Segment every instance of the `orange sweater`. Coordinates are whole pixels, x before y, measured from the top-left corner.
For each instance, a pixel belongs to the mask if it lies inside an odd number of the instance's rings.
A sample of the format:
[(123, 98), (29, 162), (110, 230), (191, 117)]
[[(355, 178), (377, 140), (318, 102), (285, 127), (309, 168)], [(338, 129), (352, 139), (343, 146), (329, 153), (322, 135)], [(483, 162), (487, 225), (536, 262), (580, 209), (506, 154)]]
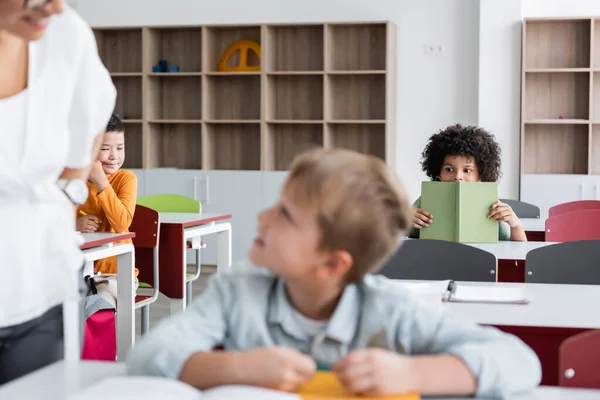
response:
[[(90, 182), (87, 183), (89, 191), (89, 196), (85, 204), (78, 209), (78, 216), (80, 211), (96, 216), (102, 221), (97, 232), (107, 232), (122, 233), (127, 232), (132, 222), (133, 216), (135, 210), (138, 184), (137, 177), (133, 172), (126, 170), (120, 170), (108, 177), (110, 185), (98, 195), (98, 187)], [(107, 259), (98, 260), (95, 264), (96, 269), (101, 273), (108, 274), (113, 274), (117, 272), (117, 261), (115, 256)], [(124, 241), (124, 243), (131, 243), (130, 239)]]

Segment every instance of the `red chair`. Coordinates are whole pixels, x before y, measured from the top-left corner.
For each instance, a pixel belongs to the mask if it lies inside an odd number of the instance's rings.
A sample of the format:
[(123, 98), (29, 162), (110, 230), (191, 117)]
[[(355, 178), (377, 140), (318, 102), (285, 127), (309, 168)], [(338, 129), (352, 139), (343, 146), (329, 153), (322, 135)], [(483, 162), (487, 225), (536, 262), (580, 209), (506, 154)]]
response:
[(577, 201), (569, 202), (557, 205), (549, 209), (549, 217), (558, 216), (558, 215), (570, 212), (583, 210), (598, 209), (600, 210), (600, 201), (596, 200), (583, 200)]
[(152, 288), (152, 295), (136, 295), (135, 302), (135, 309), (141, 309), (141, 331), (142, 335), (149, 331), (149, 327), (150, 305), (157, 300), (159, 292), (159, 246), (160, 218), (158, 212), (150, 208), (140, 205), (136, 205), (133, 221), (130, 227), (130, 231), (136, 233), (133, 243), (135, 248), (135, 261), (136, 267), (139, 271), (138, 278), (140, 282), (140, 288), (147, 287)]
[(587, 209), (560, 214), (549, 218), (545, 221), (546, 237), (546, 241), (551, 242), (565, 242), (581, 240), (596, 240), (600, 239), (600, 209)]
[(600, 370), (599, 366), (600, 354), (600, 330), (595, 330), (582, 333), (569, 337), (562, 342), (559, 349), (559, 385), (571, 387), (600, 389)]

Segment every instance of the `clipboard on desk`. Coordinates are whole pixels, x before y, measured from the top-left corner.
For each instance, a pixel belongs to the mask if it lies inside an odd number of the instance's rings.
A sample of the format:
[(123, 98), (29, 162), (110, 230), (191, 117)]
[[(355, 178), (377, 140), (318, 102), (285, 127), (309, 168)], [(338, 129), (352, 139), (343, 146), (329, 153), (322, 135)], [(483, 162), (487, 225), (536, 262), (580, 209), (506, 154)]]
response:
[(524, 305), (530, 304), (526, 296), (524, 289), (521, 287), (500, 287), (489, 285), (470, 285), (460, 284), (451, 280), (448, 284), (446, 291), (443, 295), (442, 300), (446, 302), (469, 303), (513, 304)]

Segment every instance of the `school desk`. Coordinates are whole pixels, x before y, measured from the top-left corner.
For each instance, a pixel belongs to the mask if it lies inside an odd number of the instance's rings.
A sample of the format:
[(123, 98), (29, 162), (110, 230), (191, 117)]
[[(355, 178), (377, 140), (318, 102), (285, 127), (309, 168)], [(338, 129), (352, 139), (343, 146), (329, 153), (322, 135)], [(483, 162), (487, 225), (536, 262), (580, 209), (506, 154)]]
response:
[[(495, 326), (504, 331), (514, 334), (519, 337), (535, 351), (540, 359), (543, 370), (542, 385), (558, 385), (558, 349), (564, 339), (590, 329), (600, 329), (600, 313), (595, 309), (595, 305), (600, 303), (600, 286), (590, 285), (543, 284), (523, 283), (477, 283), (469, 282), (468, 285), (499, 287), (516, 287), (522, 289), (530, 303), (526, 305), (477, 303), (443, 303), (443, 307), (461, 317), (479, 324)], [(425, 281), (399, 281), (412, 283)]]
[[(81, 392), (93, 384), (106, 378), (125, 375), (125, 365), (116, 363), (81, 361), (61, 361), (0, 387), (0, 399), (28, 399), (65, 400)], [(589, 390), (552, 387), (539, 387), (531, 393), (526, 393), (509, 397), (513, 400), (596, 400), (600, 398), (600, 390)], [(463, 397), (442, 397), (443, 399), (468, 400)], [(430, 400), (441, 400), (442, 398), (426, 397)], [(111, 397), (107, 388), (107, 399)]]
[[(81, 234), (84, 240), (80, 247), (83, 252), (85, 261), (84, 276), (93, 274), (93, 265), (94, 261), (110, 257), (117, 256), (117, 283), (118, 287), (116, 321), (117, 331), (117, 360), (125, 360), (127, 353), (135, 341), (135, 307), (134, 272), (135, 260), (133, 243), (116, 243), (123, 240), (135, 238), (135, 233), (130, 233), (85, 233)], [(64, 352), (70, 354), (68, 358), (75, 357), (79, 358), (80, 350), (80, 337), (72, 338), (65, 337), (65, 344), (70, 348)], [(73, 306), (78, 315), (78, 304)], [(81, 323), (76, 320), (77, 328)], [(64, 332), (71, 332), (72, 328)], [(78, 333), (79, 329), (72, 331)]]
[(522, 223), (528, 239), (530, 241), (545, 241), (545, 220), (540, 218), (520, 218)]
[(191, 241), (193, 249), (200, 246), (202, 236), (216, 234), (218, 238), (217, 272), (221, 272), (231, 267), (232, 249), (231, 236), (232, 228), (230, 222), (222, 222), (231, 219), (232, 214), (206, 214), (184, 213), (160, 213), (161, 228), (159, 250), (159, 271), (160, 292), (170, 299), (171, 314), (186, 310), (186, 292), (185, 288), (187, 267), (186, 254), (187, 243)]

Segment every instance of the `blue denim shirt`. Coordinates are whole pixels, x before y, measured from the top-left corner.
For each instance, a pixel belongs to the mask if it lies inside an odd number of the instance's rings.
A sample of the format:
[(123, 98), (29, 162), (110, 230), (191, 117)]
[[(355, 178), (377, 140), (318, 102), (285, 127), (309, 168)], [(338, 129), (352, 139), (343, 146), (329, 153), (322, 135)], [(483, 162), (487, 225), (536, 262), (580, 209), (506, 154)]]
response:
[(309, 341), (293, 318), (283, 279), (257, 269), (253, 271), (241, 270), (216, 275), (211, 278), (205, 292), (184, 312), (161, 322), (137, 342), (128, 359), (129, 374), (153, 375), (177, 378), (185, 362), (196, 352), (210, 351), (221, 344), (226, 350), (240, 351), (275, 345), (293, 348), (310, 355), (318, 364), (333, 365), (352, 350), (367, 347), (377, 347), (408, 355), (439, 354), (452, 354), (463, 360), (477, 378), (478, 384), (477, 394), (483, 396), (502, 396), (508, 393), (531, 390), (539, 384), (541, 377), (541, 367), (535, 353), (517, 338), (490, 327), (482, 327), (460, 319), (440, 308), (431, 307), (393, 281), (381, 276), (369, 275), (360, 283), (347, 286), (325, 330)]

